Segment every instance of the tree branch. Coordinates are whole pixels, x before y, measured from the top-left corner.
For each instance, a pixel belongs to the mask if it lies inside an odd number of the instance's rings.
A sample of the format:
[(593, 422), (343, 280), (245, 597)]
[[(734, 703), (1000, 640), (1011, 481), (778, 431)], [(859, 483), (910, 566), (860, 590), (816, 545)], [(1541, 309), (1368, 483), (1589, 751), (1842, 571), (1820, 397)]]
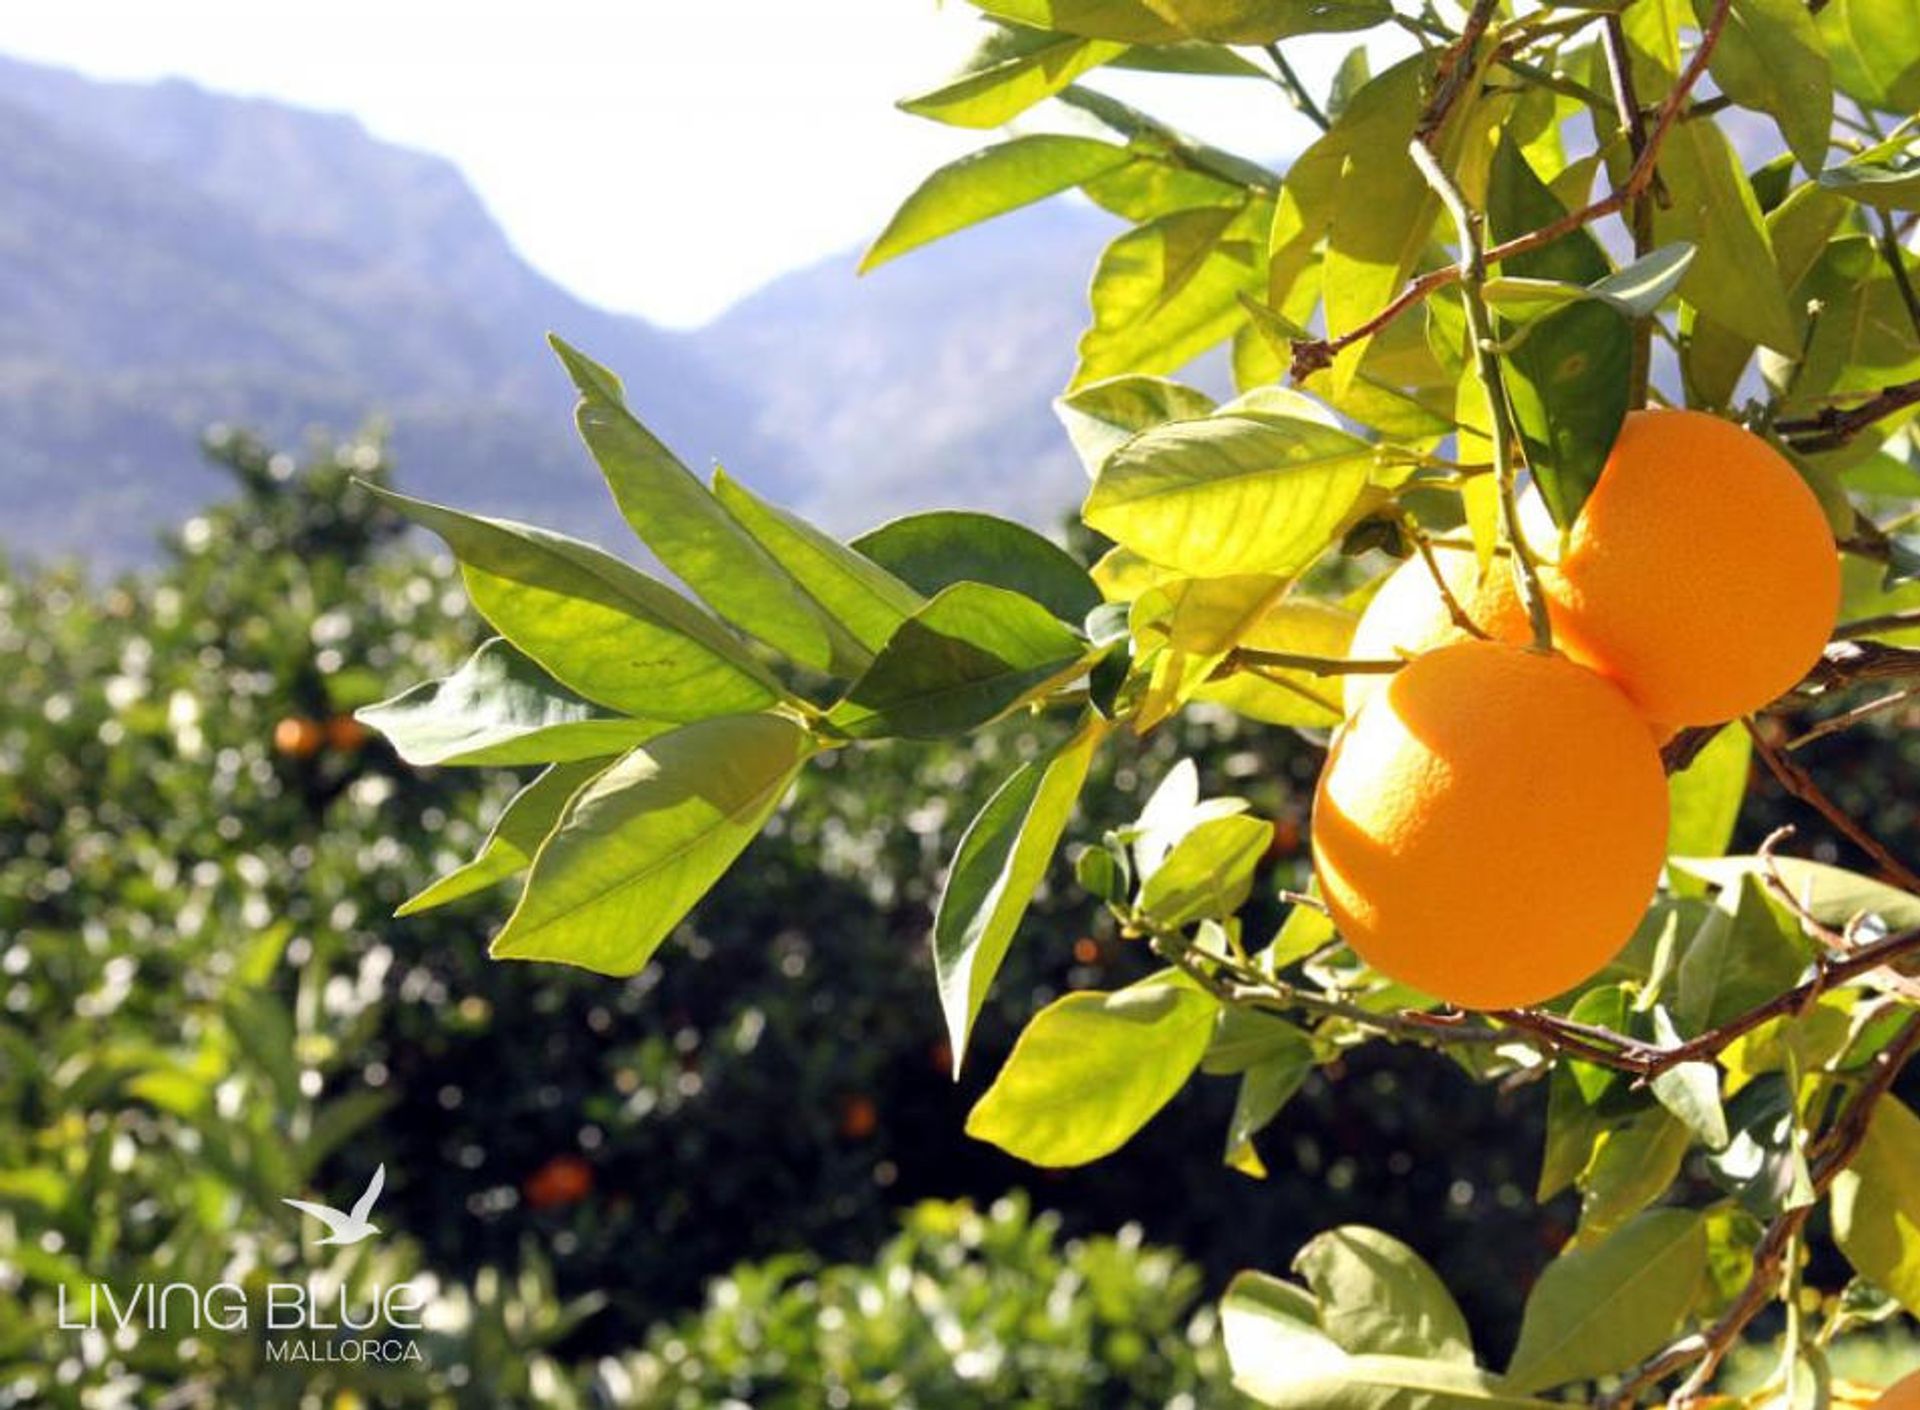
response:
[(1615, 1410), (1636, 1403), (1640, 1391), (1691, 1365), (1694, 1369), (1668, 1405), (1683, 1406), (1694, 1403), (1751, 1321), (1773, 1300), (1781, 1278), (1786, 1256), (1838, 1175), (1850, 1165), (1867, 1136), (1875, 1106), (1889, 1092), (1899, 1074), (1920, 1044), (1920, 1013), (1908, 1020), (1893, 1041), (1874, 1058), (1871, 1072), (1828, 1131), (1813, 1145), (1810, 1173), (1814, 1199), (1779, 1216), (1769, 1226), (1755, 1250), (1753, 1274), (1724, 1314), (1707, 1331), (1683, 1337), (1630, 1373), (1618, 1389), (1598, 1402), (1598, 1410)]
[(1332, 125), (1327, 115), (1314, 100), (1297, 73), (1286, 59), (1277, 43), (1267, 43), (1262, 47), (1277, 68), (1276, 80), (1299, 112), (1324, 132)]
[(1743, 721), (1758, 753), (1782, 788), (1792, 796), (1812, 807), (1839, 833), (1873, 860), (1885, 881), (1920, 897), (1920, 877), (1834, 803), (1806, 769), (1774, 746), (1749, 719)]
[[(1732, 0), (1719, 0), (1703, 26), (1699, 45), (1658, 110), (1643, 149), (1622, 184), (1613, 192), (1532, 232), (1487, 248), (1483, 262), (1491, 264), (1538, 249), (1588, 224), (1619, 211), (1647, 188), (1655, 176), (1659, 151), (1705, 70), (1727, 20)], [(1297, 340), (1294, 344), (1290, 375), (1297, 382), (1330, 365), (1339, 351), (1372, 335), (1436, 291), (1461, 279), (1461, 266), (1442, 266), (1417, 277), (1371, 318), (1352, 329), (1325, 338)]]
[(1867, 401), (1845, 411), (1829, 405), (1815, 415), (1776, 422), (1773, 429), (1789, 441), (1792, 448), (1803, 453), (1814, 453), (1840, 448), (1876, 422), (1920, 402), (1920, 380), (1887, 386)]

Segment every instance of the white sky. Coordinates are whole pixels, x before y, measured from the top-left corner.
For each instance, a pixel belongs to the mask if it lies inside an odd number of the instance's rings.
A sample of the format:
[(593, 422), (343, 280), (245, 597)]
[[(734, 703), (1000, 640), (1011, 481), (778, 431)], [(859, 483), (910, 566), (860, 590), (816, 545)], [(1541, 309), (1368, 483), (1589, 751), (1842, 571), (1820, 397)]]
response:
[[(522, 254), (589, 301), (677, 326), (699, 323), (778, 273), (869, 239), (921, 174), (992, 137), (899, 114), (892, 100), (943, 78), (969, 51), (980, 22), (955, 0), (635, 0), (9, 0), (0, 6), (0, 52), (110, 78), (188, 77), (208, 87), (356, 114), (376, 136), (447, 155), (462, 168)], [(1100, 73), (1100, 86), (1251, 156), (1293, 150), (1312, 133), (1269, 83)], [(1320, 94), (1346, 45), (1337, 38), (1289, 45), (1295, 64)]]

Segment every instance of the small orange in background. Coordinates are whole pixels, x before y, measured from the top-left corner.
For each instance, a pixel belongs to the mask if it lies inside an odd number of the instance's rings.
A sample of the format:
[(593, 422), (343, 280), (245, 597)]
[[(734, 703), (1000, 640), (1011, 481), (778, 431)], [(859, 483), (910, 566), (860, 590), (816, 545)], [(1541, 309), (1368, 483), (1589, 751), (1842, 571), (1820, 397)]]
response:
[(523, 1194), (530, 1208), (540, 1210), (568, 1205), (584, 1199), (592, 1190), (594, 1181), (592, 1167), (580, 1156), (571, 1153), (553, 1156), (523, 1182)]
[(326, 732), (320, 723), (310, 718), (290, 716), (278, 721), (273, 732), (272, 740), (275, 751), (286, 758), (305, 759), (315, 755), (325, 742)]
[(1920, 1410), (1920, 1372), (1916, 1372), (1891, 1386), (1874, 1403), (1874, 1410)]
[(856, 1095), (842, 1102), (838, 1129), (841, 1135), (849, 1139), (860, 1140), (870, 1137), (878, 1127), (878, 1112), (872, 1100), (864, 1095)]
[(1631, 936), (1651, 896), (1664, 858), (1668, 813), (1666, 774), (1644, 720), (1609, 681), (1561, 657), (1503, 643), (1468, 639), (1422, 655), (1388, 679), (1338, 735), (1318, 783), (1312, 822), (1312, 857), (1320, 889), (1342, 937), (1372, 967), (1394, 979), (1461, 1007), (1491, 1009), (1539, 1003), (1569, 990), (1602, 969)]
[(326, 722), (325, 729), (327, 748), (345, 754), (355, 752), (364, 746), (369, 736), (367, 728), (351, 715), (335, 715)]

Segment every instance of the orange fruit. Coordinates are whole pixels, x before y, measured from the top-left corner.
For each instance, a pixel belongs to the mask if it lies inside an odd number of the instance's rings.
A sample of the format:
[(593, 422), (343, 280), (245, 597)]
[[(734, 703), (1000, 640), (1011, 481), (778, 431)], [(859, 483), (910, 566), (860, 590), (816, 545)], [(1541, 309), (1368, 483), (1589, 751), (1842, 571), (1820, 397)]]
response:
[[(1347, 653), (1353, 660), (1385, 660), (1416, 655), (1455, 641), (1470, 639), (1469, 634), (1455, 624), (1427, 563), (1417, 554), (1392, 571), (1362, 613)], [(1504, 556), (1494, 559), (1483, 572), (1471, 549), (1435, 546), (1432, 551), (1448, 590), (1478, 630), (1495, 639), (1523, 645), (1531, 639), (1531, 627), (1512, 580), (1509, 563)], [(1390, 678), (1383, 675), (1353, 674), (1342, 678), (1346, 711), (1349, 717)]]
[(1920, 1372), (1916, 1372), (1888, 1388), (1874, 1403), (1874, 1410), (1920, 1410)]
[(1758, 709), (1795, 685), (1816, 662), (1835, 625), (1841, 595), (1837, 547), (1818, 499), (1789, 462), (1763, 440), (1723, 419), (1693, 410), (1646, 410), (1629, 413), (1604, 469), (1554, 562), (1543, 570), (1557, 646), (1615, 681), (1649, 719), (1673, 726), (1715, 724)]
[(317, 721), (302, 717), (285, 717), (278, 721), (274, 729), (272, 740), (274, 749), (283, 756), (299, 759), (311, 758), (325, 742), (325, 731)]
[(578, 1202), (590, 1193), (594, 1183), (592, 1167), (579, 1155), (560, 1154), (551, 1158), (524, 1181), (523, 1192), (530, 1207), (537, 1210), (556, 1207)]
[(337, 752), (348, 753), (355, 752), (364, 745), (368, 737), (368, 729), (351, 715), (335, 715), (328, 720), (325, 727), (327, 746)]
[(1561, 657), (1501, 642), (1470, 640), (1428, 651), (1391, 677), (1340, 731), (1320, 778), (1312, 822), (1312, 853), (1321, 892), (1342, 936), (1374, 969), (1461, 1008), (1502, 1008), (1533, 1004), (1563, 993), (1603, 968), (1630, 936), (1652, 894), (1664, 854), (1668, 814), (1665, 773), (1643, 719), (1611, 683)]

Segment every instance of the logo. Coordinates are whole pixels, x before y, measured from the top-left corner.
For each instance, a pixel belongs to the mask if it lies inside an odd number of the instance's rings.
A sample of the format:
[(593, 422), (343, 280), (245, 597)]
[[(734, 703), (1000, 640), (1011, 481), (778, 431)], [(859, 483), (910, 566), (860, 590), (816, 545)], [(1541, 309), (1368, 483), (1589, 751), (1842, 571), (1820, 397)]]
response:
[(384, 1163), (377, 1167), (366, 1189), (349, 1212), (344, 1214), (331, 1207), (294, 1199), (283, 1199), (282, 1202), (322, 1222), (329, 1230), (328, 1236), (317, 1241), (318, 1245), (352, 1245), (381, 1231), (369, 1221), (368, 1216), (384, 1185)]
[[(398, 1284), (360, 1289), (357, 1297), (337, 1278), (320, 1274), (304, 1283), (272, 1282), (252, 1289), (224, 1281), (205, 1288), (183, 1282), (122, 1286), (100, 1283), (87, 1285), (70, 1305), (68, 1285), (58, 1288), (59, 1326), (65, 1330), (176, 1330), (244, 1332), (257, 1328), (271, 1334), (264, 1345), (268, 1362), (353, 1362), (424, 1363), (424, 1354), (412, 1334), (424, 1330), (425, 1285)], [(381, 1232), (369, 1219), (386, 1181), (382, 1163), (349, 1211), (291, 1198), (281, 1201), (324, 1225), (328, 1233), (315, 1246), (351, 1246)]]

